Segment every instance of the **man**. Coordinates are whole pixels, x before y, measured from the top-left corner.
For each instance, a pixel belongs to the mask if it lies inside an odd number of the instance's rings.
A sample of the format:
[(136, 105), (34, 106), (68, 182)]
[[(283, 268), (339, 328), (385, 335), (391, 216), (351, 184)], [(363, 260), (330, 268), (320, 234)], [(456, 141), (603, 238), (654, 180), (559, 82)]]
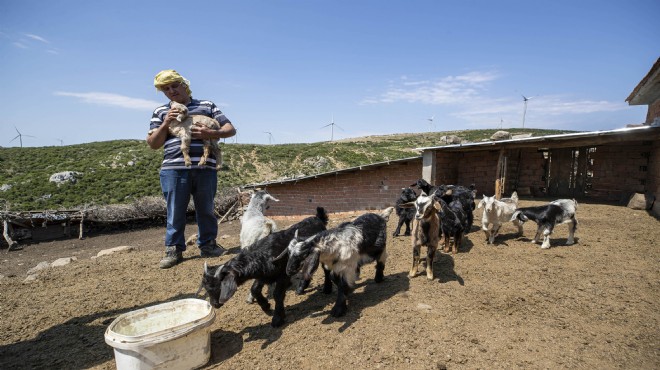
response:
[(212, 101), (193, 99), (190, 87), (190, 82), (174, 70), (164, 70), (155, 75), (154, 86), (170, 100), (186, 105), (190, 115), (204, 115), (216, 119), (220, 125), (220, 129), (213, 129), (194, 125), (191, 130), (192, 141), (190, 147), (191, 166), (186, 167), (181, 149), (181, 139), (169, 134), (169, 126), (176, 118), (178, 111), (170, 108), (171, 102), (155, 109), (150, 122), (150, 133), (146, 139), (149, 146), (153, 149), (164, 147), (164, 157), (160, 172), (161, 187), (167, 204), (167, 223), (165, 241), (166, 256), (160, 261), (160, 268), (170, 268), (183, 260), (182, 252), (186, 249), (184, 232), (186, 224), (186, 212), (191, 195), (195, 208), (198, 231), (197, 243), (202, 257), (217, 257), (226, 253), (225, 249), (216, 244), (218, 226), (214, 211), (214, 200), (217, 188), (216, 158), (211, 154), (205, 165), (199, 166), (198, 162), (203, 152), (203, 139), (217, 140), (234, 136), (236, 131), (232, 124)]

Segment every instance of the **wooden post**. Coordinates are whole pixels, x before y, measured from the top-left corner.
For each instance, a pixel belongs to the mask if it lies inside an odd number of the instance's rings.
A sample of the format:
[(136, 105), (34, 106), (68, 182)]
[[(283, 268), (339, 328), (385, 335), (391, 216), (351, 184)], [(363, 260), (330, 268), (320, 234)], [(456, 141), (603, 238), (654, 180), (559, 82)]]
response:
[(3, 227), (4, 227), (3, 231), (3, 235), (8, 244), (8, 247), (7, 252), (9, 252), (10, 251), (12, 247), (16, 242), (13, 241), (10, 236), (10, 227), (11, 227), (8, 221), (4, 219), (3, 223)]
[(504, 154), (504, 149), (500, 149), (499, 156), (496, 170), (495, 193), (495, 198), (499, 200), (502, 195), (504, 184), (505, 168), (506, 158)]

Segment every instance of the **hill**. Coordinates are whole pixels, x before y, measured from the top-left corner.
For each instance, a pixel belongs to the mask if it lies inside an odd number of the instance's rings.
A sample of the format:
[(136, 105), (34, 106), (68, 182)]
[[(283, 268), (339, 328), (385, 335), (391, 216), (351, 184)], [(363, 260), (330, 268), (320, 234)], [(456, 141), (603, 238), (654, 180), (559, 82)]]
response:
[[(67, 146), (0, 148), (0, 203), (0, 207), (16, 211), (75, 208), (85, 204), (103, 205), (132, 202), (145, 196), (160, 196), (159, 169), (163, 150), (151, 150), (143, 140), (116, 140)], [(330, 142), (299, 144), (266, 145), (246, 144), (222, 144), (224, 167), (219, 176), (221, 187), (238, 186), (252, 183), (324, 172), (382, 161), (399, 159), (420, 155), (413, 148), (428, 146), (442, 145), (440, 138), (446, 135), (455, 135), (469, 142), (478, 142), (489, 138), (497, 130), (469, 130), (464, 131), (400, 134), (363, 137)], [(72, 170), (78, 173), (75, 183), (57, 184), (48, 180), (53, 174)], [(528, 129), (506, 129), (513, 134), (530, 133), (536, 136), (565, 133), (570, 131)]]

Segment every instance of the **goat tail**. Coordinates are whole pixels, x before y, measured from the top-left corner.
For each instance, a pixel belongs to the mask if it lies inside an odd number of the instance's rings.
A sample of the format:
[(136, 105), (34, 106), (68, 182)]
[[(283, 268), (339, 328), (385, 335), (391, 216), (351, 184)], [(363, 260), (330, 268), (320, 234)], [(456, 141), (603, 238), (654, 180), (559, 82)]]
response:
[(329, 219), (329, 218), (324, 208), (322, 207), (317, 207), (316, 210), (316, 218), (320, 219), (323, 223), (323, 224), (327, 226)]
[(510, 198), (515, 202), (517, 203), (519, 201), (519, 197), (518, 196), (517, 191), (514, 191), (511, 196)]
[(576, 199), (573, 198), (572, 201), (573, 199), (574, 206), (577, 211), (578, 205), (578, 201), (577, 203)]
[(528, 221), (528, 219), (523, 213), (521, 210), (516, 210), (513, 214), (510, 220), (511, 221), (513, 221), (518, 220), (523, 222)]
[(390, 216), (394, 210), (396, 208), (394, 207), (389, 207), (387, 208), (381, 212), (380, 216), (384, 218), (387, 222), (388, 221)]

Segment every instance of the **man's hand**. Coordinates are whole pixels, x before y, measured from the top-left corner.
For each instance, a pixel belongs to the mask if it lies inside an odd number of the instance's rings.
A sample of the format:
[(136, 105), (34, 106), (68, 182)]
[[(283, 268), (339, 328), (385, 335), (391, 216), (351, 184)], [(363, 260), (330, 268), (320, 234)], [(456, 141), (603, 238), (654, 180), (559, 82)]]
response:
[(198, 124), (193, 124), (191, 127), (191, 135), (193, 139), (212, 140), (218, 140), (219, 137), (218, 130), (208, 128), (208, 127)]

